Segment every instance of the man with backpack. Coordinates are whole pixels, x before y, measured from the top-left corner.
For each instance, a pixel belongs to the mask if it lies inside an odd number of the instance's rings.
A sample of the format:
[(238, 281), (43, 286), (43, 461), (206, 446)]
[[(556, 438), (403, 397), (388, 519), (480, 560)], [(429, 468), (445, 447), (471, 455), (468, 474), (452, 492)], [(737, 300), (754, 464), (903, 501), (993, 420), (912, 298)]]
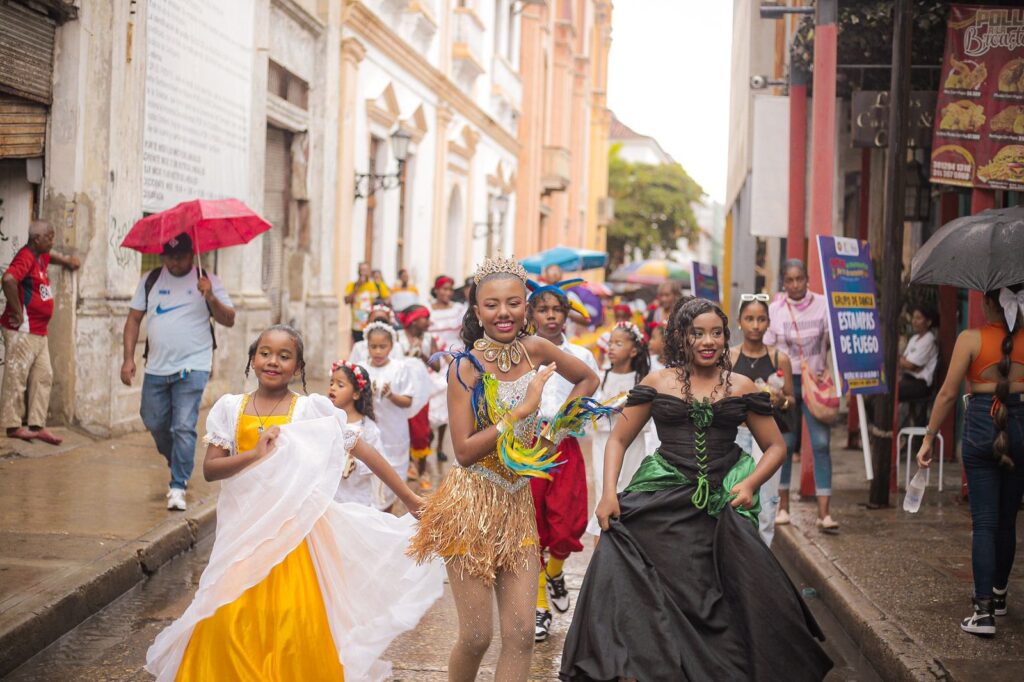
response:
[(143, 317), (148, 316), (145, 366), (140, 413), (144, 424), (153, 436), (157, 449), (167, 460), (171, 475), (167, 498), (167, 509), (186, 510), (185, 491), (193, 469), (197, 437), (196, 426), (201, 398), (209, 377), (215, 347), (214, 322), (230, 328), (234, 324), (235, 312), (227, 293), (216, 276), (195, 267), (193, 243), (189, 235), (183, 232), (163, 246), (161, 267), (149, 272), (141, 279), (130, 307), (123, 334), (124, 359), (121, 371), (121, 382), (130, 387), (136, 374), (135, 351)]

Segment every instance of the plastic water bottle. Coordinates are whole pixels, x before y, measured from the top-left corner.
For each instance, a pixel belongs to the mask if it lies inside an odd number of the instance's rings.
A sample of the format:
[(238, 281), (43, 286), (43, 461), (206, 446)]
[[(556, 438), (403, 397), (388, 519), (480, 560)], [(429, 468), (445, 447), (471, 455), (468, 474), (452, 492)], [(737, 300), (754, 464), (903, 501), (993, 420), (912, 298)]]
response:
[(782, 370), (778, 370), (775, 374), (769, 377), (767, 383), (772, 390), (777, 393), (781, 392), (784, 386), (784, 375)]
[(927, 483), (927, 470), (919, 468), (917, 472), (911, 480), (907, 488), (903, 504), (904, 511), (911, 513), (917, 513), (920, 507)]

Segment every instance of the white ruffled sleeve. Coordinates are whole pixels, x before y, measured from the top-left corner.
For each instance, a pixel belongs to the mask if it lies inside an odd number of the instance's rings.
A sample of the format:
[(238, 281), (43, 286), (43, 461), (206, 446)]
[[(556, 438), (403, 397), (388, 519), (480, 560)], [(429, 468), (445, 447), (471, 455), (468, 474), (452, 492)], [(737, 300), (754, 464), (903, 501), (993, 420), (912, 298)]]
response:
[(339, 409), (325, 396), (316, 394), (301, 397), (297, 405), (293, 422), (326, 417), (332, 417), (337, 421), (343, 432), (343, 447), (346, 452), (351, 451), (359, 437), (358, 433), (347, 424), (347, 416), (345, 412)]
[(206, 420), (206, 433), (203, 438), (203, 444), (212, 445), (228, 450), (231, 454), (235, 454), (235, 437), (236, 425), (241, 396), (233, 394), (226, 394), (216, 401), (209, 413)]

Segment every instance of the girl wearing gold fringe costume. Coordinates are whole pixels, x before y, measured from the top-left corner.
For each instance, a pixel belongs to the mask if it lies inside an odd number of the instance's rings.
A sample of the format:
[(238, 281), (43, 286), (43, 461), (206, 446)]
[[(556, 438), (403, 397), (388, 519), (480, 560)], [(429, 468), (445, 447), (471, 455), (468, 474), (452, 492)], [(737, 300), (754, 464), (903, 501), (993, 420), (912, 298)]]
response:
[[(449, 680), (474, 680), (493, 633), (492, 602), (496, 594), (502, 642), (494, 679), (504, 682), (528, 679), (533, 645), (534, 607), (539, 561), (538, 535), (528, 478), (557, 476), (556, 442), (609, 410), (585, 398), (597, 388), (597, 375), (579, 360), (542, 338), (523, 335), (527, 324), (527, 275), (518, 261), (501, 258), (486, 260), (476, 271), (461, 335), (467, 351), (453, 355), (447, 390), (452, 441), (457, 464), (424, 508), (409, 554), (422, 562), (438, 556), (444, 558), (459, 618), (458, 639), (449, 659)], [(575, 386), (563, 410), (549, 423), (539, 423), (538, 412), (544, 383), (556, 372)]]

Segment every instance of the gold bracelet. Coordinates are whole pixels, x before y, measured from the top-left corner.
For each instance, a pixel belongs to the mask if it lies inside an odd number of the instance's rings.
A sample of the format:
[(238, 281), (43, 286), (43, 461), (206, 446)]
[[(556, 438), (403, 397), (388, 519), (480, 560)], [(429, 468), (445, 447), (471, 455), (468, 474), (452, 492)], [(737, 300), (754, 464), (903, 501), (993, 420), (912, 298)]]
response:
[(494, 424), (498, 432), (499, 436), (509, 429), (513, 427), (513, 424), (507, 412)]

